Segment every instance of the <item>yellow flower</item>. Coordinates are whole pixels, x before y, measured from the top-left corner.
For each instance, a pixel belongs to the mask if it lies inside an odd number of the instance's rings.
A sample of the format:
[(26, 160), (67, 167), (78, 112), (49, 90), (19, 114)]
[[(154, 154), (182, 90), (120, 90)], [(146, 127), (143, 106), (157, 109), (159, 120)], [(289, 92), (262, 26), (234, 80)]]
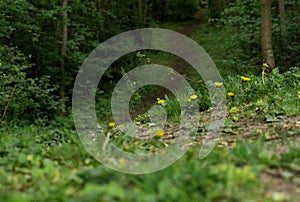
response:
[(243, 82), (247, 82), (251, 80), (249, 77), (247, 77), (241, 76), (241, 78)]
[(189, 99), (192, 100), (194, 100), (198, 98), (198, 96), (196, 95), (191, 95)]
[(263, 67), (267, 68), (268, 67), (270, 66), (266, 63), (263, 63)]
[(120, 166), (125, 167), (127, 164), (127, 160), (123, 158), (122, 158), (120, 159), (119, 160), (119, 165), (122, 165)]
[(114, 122), (110, 122), (109, 121), (108, 126), (112, 128), (116, 127), (116, 123)]
[(224, 84), (221, 82), (216, 82), (214, 83), (216, 87), (220, 87)]
[(256, 106), (261, 107), (263, 107), (265, 104), (263, 100), (261, 99), (256, 102)]
[(157, 137), (162, 137), (166, 134), (165, 133), (163, 129), (161, 129), (159, 130), (155, 133), (156, 138)]
[(300, 95), (300, 91), (298, 91), (297, 94)]
[(234, 97), (234, 93), (233, 92), (229, 92), (226, 94), (230, 97)]
[(157, 98), (157, 103), (160, 105), (166, 102), (165, 101), (164, 99), (163, 99)]
[(300, 98), (300, 93), (298, 96), (299, 100)]
[(235, 106), (236, 107), (232, 107), (229, 112), (231, 114), (235, 114), (239, 112), (239, 108)]
[(149, 65), (151, 63), (151, 59), (149, 58), (147, 58), (146, 61)]
[(233, 115), (232, 120), (236, 122), (237, 121), (240, 119), (236, 116), (234, 116)]
[(27, 161), (31, 162), (32, 160), (33, 162), (34, 157), (33, 159), (33, 155), (27, 155), (26, 159), (27, 157)]

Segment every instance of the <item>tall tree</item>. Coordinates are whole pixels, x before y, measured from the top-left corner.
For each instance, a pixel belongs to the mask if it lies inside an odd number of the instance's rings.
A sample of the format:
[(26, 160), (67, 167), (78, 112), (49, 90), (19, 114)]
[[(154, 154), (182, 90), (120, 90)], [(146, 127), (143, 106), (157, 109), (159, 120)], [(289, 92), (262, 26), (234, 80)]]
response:
[(278, 0), (279, 14), (280, 20), (281, 34), (282, 40), (282, 44), (283, 50), (285, 50), (287, 46), (286, 29), (286, 16), (285, 5), (285, 1), (283, 0)]
[(272, 0), (261, 0), (261, 47), (262, 51), (263, 59), (268, 65), (266, 69), (267, 72), (271, 72), (272, 70), (275, 66), (275, 62), (272, 45), (272, 31), (271, 12), (271, 6)]
[(141, 27), (144, 23), (143, 7), (143, 3), (142, 0), (139, 0), (138, 3), (138, 7), (139, 13), (138, 17), (139, 15), (140, 25)]
[(68, 14), (67, 12), (68, 0), (63, 0), (62, 3), (62, 15), (61, 34), (61, 43), (60, 56), (61, 62), (60, 66), (61, 70), (61, 77), (59, 94), (61, 99), (61, 111), (64, 115), (66, 113), (66, 109), (65, 100), (66, 96), (65, 95), (65, 84), (66, 80), (65, 63), (65, 59), (67, 46), (68, 34)]

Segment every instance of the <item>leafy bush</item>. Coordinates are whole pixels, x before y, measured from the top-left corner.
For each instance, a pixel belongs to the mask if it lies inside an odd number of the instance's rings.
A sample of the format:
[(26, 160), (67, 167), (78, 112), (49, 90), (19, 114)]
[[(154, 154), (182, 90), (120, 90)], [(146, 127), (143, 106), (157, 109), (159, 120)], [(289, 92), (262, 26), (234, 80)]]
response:
[(3, 46), (0, 49), (0, 94), (0, 107), (1, 121), (10, 121), (18, 119), (32, 122), (39, 118), (50, 118), (54, 116), (58, 105), (58, 99), (53, 93), (57, 88), (54, 86), (50, 86), (50, 77), (32, 78), (26, 78), (26, 72), (32, 66), (26, 62), (26, 58), (24, 55), (14, 48), (10, 48)]
[(235, 49), (240, 51), (236, 51), (236, 57), (241, 57), (242, 60), (246, 60), (249, 63), (254, 64), (260, 61), (260, 9), (259, 2), (257, 1), (246, 0), (246, 1), (235, 0), (229, 4), (227, 8), (225, 8), (222, 14), (220, 21), (226, 25), (231, 27), (235, 27), (236, 31), (233, 37), (236, 45)]

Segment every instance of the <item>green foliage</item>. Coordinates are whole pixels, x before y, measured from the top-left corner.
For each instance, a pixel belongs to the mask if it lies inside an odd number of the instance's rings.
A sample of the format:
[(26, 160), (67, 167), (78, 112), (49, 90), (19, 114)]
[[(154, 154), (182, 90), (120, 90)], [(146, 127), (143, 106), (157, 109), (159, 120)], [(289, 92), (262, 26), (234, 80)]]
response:
[[(192, 37), (209, 52), (222, 73), (227, 76), (222, 83), (228, 91), (234, 92), (234, 96), (228, 97), (228, 107), (229, 115), (221, 137), (235, 141), (230, 147), (224, 147), (226, 142), (221, 142), (205, 160), (197, 159), (198, 148), (193, 148), (184, 155), (182, 159), (170, 167), (154, 174), (140, 175), (121, 174), (108, 169), (94, 160), (83, 147), (77, 135), (71, 117), (55, 116), (59, 105), (58, 86), (61, 82), (60, 74), (61, 61), (65, 61), (67, 96), (70, 96), (73, 82), (77, 71), (87, 54), (101, 42), (114, 35), (131, 29), (148, 26), (164, 21), (175, 21), (192, 18), (197, 9), (197, 1), (170, 0), (156, 1), (111, 1), (70, 1), (65, 11), (61, 7), (61, 1), (1, 0), (0, 5), (0, 96), (0, 198), (5, 201), (17, 202), (28, 201), (224, 201), (273, 201), (283, 196), (279, 194), (270, 196), (266, 188), (267, 184), (261, 176), (268, 171), (278, 167), (280, 171), (279, 175), (292, 185), (299, 186), (299, 149), (291, 145), (287, 135), (299, 134), (298, 129), (277, 131), (279, 138), (285, 139), (275, 146), (286, 146), (287, 151), (282, 154), (268, 146), (269, 130), (257, 141), (237, 141), (248, 137), (237, 137), (239, 127), (233, 124), (242, 119), (257, 119), (261, 122), (277, 122), (289, 115), (296, 115), (300, 114), (299, 57), (299, 14), (292, 13), (288, 6), (287, 11), (287, 30), (288, 46), (286, 51), (279, 51), (282, 42), (279, 21), (274, 11), (274, 41), (276, 57), (283, 70), (287, 66), (296, 66), (281, 74), (277, 68), (270, 75), (258, 74), (261, 70), (259, 32), (259, 7), (258, 2), (235, 0), (225, 8), (221, 22), (229, 26), (225, 29), (223, 25), (204, 26)], [(153, 138), (146, 141), (129, 138), (117, 128), (107, 126), (107, 122), (112, 120), (110, 109), (110, 94), (105, 90), (110, 90), (118, 79), (135, 67), (145, 64), (153, 63), (171, 65), (170, 54), (152, 51), (141, 51), (126, 55), (115, 62), (107, 72), (96, 95), (96, 108), (99, 122), (103, 125), (102, 129), (116, 146), (128, 152), (143, 153), (155, 152), (169, 144), (164, 138)], [(188, 79), (197, 94), (197, 98), (186, 102), (198, 102), (201, 111), (205, 113), (210, 106), (210, 99), (204, 83), (200, 77)], [(171, 96), (164, 96), (165, 101), (160, 105), (165, 109), (170, 125), (178, 123), (180, 119), (179, 101)], [(67, 52), (65, 58), (61, 58), (59, 49), (61, 45), (61, 13), (68, 12), (68, 31)], [(150, 86), (142, 89), (134, 94), (130, 104), (133, 110), (135, 105), (143, 101), (144, 95), (156, 87)], [(151, 126), (148, 113), (133, 120), (143, 126)], [(259, 133), (259, 129), (250, 134), (255, 138)], [(250, 80), (242, 81), (241, 76), (248, 76)], [(179, 28), (178, 24), (166, 27)], [(153, 105), (159, 106), (154, 97)], [(226, 132), (232, 135), (225, 137)], [(277, 7), (274, 2), (273, 10)], [(17, 122), (22, 124), (8, 124)]]
[(252, 1), (248, 0), (244, 1), (236, 0), (228, 4), (228, 6), (224, 10), (222, 14), (222, 18), (219, 20), (227, 26), (232, 27), (236, 29), (232, 36), (233, 40), (234, 38), (235, 45), (233, 48), (235, 51), (235, 57), (248, 62), (248, 63), (255, 64), (260, 61), (260, 44), (260, 6), (259, 1)]
[[(237, 50), (236, 56), (251, 63), (253, 65), (261, 63), (260, 48), (260, 5), (259, 1), (254, 1), (248, 0), (244, 1), (240, 0), (236, 0), (229, 3), (228, 7), (224, 9), (220, 22), (227, 26), (234, 27), (236, 31), (233, 37), (237, 43), (234, 49)], [(299, 25), (299, 12), (297, 13), (293, 12), (291, 8), (286, 5), (286, 20), (284, 25), (286, 29), (285, 33), (282, 33), (278, 10), (278, 2), (274, 2), (272, 5), (272, 23), (273, 45), (275, 55), (275, 59), (277, 66), (282, 67), (282, 70), (287, 70), (288, 67), (299, 66), (299, 58), (295, 54), (299, 53)], [(287, 47), (284, 47), (283, 41), (287, 40)]]
[[(245, 75), (227, 76), (221, 84), (225, 86), (227, 93), (232, 92), (235, 96), (227, 96), (228, 106), (228, 110), (231, 115), (231, 118), (238, 119), (237, 114), (242, 117), (252, 117), (256, 119), (261, 119), (270, 122), (278, 121), (287, 115), (296, 115), (300, 113), (299, 109), (300, 101), (298, 91), (300, 92), (299, 80), (300, 76), (299, 68), (294, 68), (282, 74), (279, 71), (276, 67), (271, 74), (267, 76), (266, 75), (256, 76), (252, 74), (246, 76), (249, 81), (243, 81)], [(172, 122), (180, 122), (180, 114), (181, 110), (177, 98), (166, 96), (165, 101), (162, 105), (167, 112), (168, 120)], [(201, 80), (200, 81), (192, 84), (192, 86), (197, 86), (195, 89), (198, 96), (197, 100), (193, 100), (198, 103), (200, 111), (206, 111), (211, 105), (209, 95)]]
[[(1, 180), (0, 195), (9, 201), (88, 201), (92, 200), (107, 201), (115, 200), (126, 201), (193, 201), (197, 200), (206, 201), (226, 199), (227, 201), (256, 198), (258, 191), (257, 171), (254, 167), (244, 166), (237, 166), (233, 160), (228, 164), (228, 159), (233, 159), (234, 155), (224, 149), (216, 149), (207, 160), (201, 161), (194, 156), (195, 150), (189, 151), (179, 162), (168, 168), (155, 174), (139, 175), (137, 176), (117, 173), (103, 167), (89, 157), (80, 144), (75, 132), (68, 128), (60, 130), (52, 126), (45, 128), (30, 126), (29, 127), (10, 129), (6, 131), (2, 128), (1, 133), (0, 149), (1, 161), (0, 176)], [(56, 138), (59, 133), (63, 139)]]
[(4, 0), (0, 2), (0, 11), (1, 9), (0, 18), (1, 25), (0, 32), (0, 43), (8, 45), (7, 43), (10, 42), (9, 46), (17, 46), (24, 49), (29, 50), (28, 43), (33, 43), (37, 41), (40, 33), (40, 29), (37, 25), (37, 19), (32, 16), (32, 13), (35, 13), (35, 9), (32, 4), (25, 0), (18, 0), (14, 1)]
[(300, 30), (299, 24), (300, 18), (300, 13), (293, 10), (286, 0), (286, 17), (284, 26), (286, 30), (282, 32), (281, 27), (280, 20), (278, 17), (279, 14), (276, 12), (273, 13), (273, 38), (275, 57), (277, 61), (277, 65), (285, 72), (288, 68), (287, 67), (300, 67), (300, 60), (298, 56), (300, 52), (300, 38), (299, 40)]
[(299, 82), (299, 68), (295, 68), (282, 74), (279, 73), (278, 69), (274, 69), (272, 73), (268, 76), (263, 79), (260, 77), (251, 75), (249, 76), (251, 80), (248, 82), (243, 82), (240, 76), (231, 77), (227, 77), (225, 85), (228, 91), (231, 91), (235, 93), (234, 99), (233, 103), (239, 105), (243, 103), (245, 104), (252, 103), (253, 106), (258, 105), (257, 102), (259, 100), (263, 100), (264, 102), (263, 106), (267, 108), (281, 110), (288, 114), (295, 114), (299, 113), (297, 105), (298, 105), (297, 89), (300, 89)]
[[(192, 37), (197, 43), (203, 47), (213, 60), (221, 75), (224, 77), (228, 75), (234, 75), (244, 73), (250, 73), (257, 74), (261, 68), (254, 65), (250, 65), (252, 64), (252, 59), (249, 61), (243, 58), (248, 57), (244, 55), (245, 50), (240, 47), (239, 41), (236, 37), (236, 31), (233, 27), (218, 25), (213, 26), (203, 25), (198, 31), (194, 33)], [(203, 84), (199, 82), (198, 86)]]
[(0, 47), (0, 90), (0, 107), (1, 121), (9, 121), (21, 119), (26, 120), (30, 122), (37, 121), (38, 118), (47, 119), (54, 115), (58, 105), (58, 98), (53, 93), (57, 88), (50, 85), (49, 77), (43, 77), (39, 79), (27, 78), (26, 73), (31, 66), (26, 61), (26, 57), (17, 50), (3, 46), (4, 47)]
[(219, 18), (221, 17), (221, 13), (224, 8), (224, 3), (225, 5), (226, 0), (207, 0), (207, 4), (208, 8), (209, 8), (211, 21), (215, 21), (214, 20)]
[[(263, 193), (264, 189), (260, 176), (264, 169), (275, 166), (297, 169), (299, 153), (297, 149), (291, 148), (286, 154), (281, 157), (267, 150), (261, 140), (255, 143), (239, 142), (237, 147), (233, 149), (217, 148), (204, 160), (199, 160), (197, 156), (198, 148), (193, 148), (186, 153), (183, 158), (167, 169), (152, 174), (140, 175), (131, 175), (118, 173), (103, 167), (94, 160), (85, 152), (78, 139), (75, 132), (68, 125), (60, 125), (66, 129), (59, 129), (54, 125), (47, 127), (30, 126), (22, 128), (1, 128), (0, 153), (1, 157), (0, 180), (1, 178), (0, 194), (5, 200), (14, 202), (25, 201), (108, 201), (116, 200), (125, 201), (240, 201), (267, 200), (268, 196)], [(293, 174), (286, 173), (291, 179), (296, 179)]]

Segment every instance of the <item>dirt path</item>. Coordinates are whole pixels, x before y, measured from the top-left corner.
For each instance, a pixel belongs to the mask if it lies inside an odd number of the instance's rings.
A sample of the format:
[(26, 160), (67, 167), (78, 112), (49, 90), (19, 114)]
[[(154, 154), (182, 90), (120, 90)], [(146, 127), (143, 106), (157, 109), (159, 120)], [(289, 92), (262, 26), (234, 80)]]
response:
[[(144, 113), (151, 108), (156, 101), (156, 98), (161, 97), (159, 98), (164, 98), (165, 95), (169, 95), (167, 96), (173, 95), (167, 89), (163, 88), (159, 88), (158, 90), (150, 93), (145, 97), (141, 100), (140, 104), (130, 111), (131, 117), (135, 117)], [(190, 66), (185, 61), (180, 58), (176, 57), (177, 58), (172, 58), (170, 59), (174, 61), (168, 66), (172, 68), (181, 75), (185, 76), (185, 77), (190, 74), (189, 69), (184, 67), (186, 67)], [(195, 32), (196, 32), (203, 23), (203, 21), (199, 20), (197, 22), (193, 21), (176, 31), (178, 32), (185, 35), (189, 37)]]

